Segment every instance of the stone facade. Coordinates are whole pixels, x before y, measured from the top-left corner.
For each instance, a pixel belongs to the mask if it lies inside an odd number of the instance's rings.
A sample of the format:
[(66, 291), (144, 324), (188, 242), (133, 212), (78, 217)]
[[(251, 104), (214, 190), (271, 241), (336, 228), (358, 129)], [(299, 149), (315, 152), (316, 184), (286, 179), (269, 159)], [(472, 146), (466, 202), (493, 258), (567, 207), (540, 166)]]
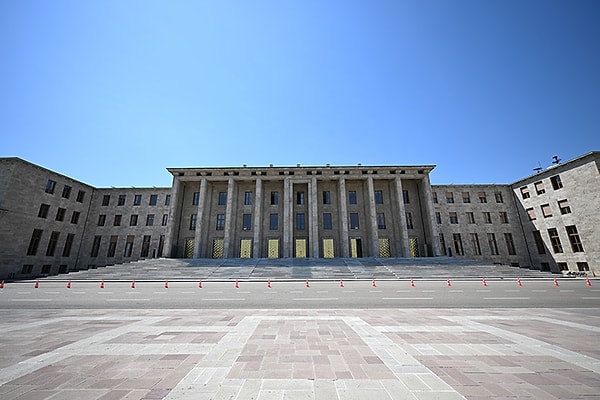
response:
[(599, 152), (593, 152), (508, 185), (430, 185), (429, 174), (434, 166), (359, 166), (196, 168), (168, 168), (174, 179), (171, 188), (96, 188), (17, 158), (0, 158), (0, 278), (17, 279), (54, 274), (156, 257), (199, 258), (382, 257), (454, 256), (510, 265), (560, 271), (587, 271), (600, 274), (600, 202)]

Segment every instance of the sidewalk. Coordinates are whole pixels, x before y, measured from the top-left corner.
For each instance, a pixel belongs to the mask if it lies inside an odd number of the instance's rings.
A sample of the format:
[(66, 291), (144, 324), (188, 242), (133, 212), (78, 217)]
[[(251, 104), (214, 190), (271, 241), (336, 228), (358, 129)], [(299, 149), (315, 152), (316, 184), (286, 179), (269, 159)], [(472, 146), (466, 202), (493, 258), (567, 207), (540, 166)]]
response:
[(499, 399), (600, 399), (600, 310), (503, 309), (310, 310), (201, 310), (3, 310), (0, 347), (0, 398), (7, 400), (60, 399), (129, 399), (260, 399)]

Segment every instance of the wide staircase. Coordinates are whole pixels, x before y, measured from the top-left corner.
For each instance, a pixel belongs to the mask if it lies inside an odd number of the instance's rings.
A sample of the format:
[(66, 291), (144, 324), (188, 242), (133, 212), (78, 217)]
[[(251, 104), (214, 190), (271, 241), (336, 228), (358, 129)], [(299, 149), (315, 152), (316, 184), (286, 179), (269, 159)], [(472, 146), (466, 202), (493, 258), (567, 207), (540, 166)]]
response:
[(553, 275), (549, 272), (450, 257), (434, 257), (432, 258), (336, 258), (330, 259), (312, 258), (262, 259), (147, 259), (129, 263), (113, 265), (48, 277), (47, 279), (98, 280), (198, 280), (213, 281), (237, 279), (242, 280), (267, 280), (342, 279), (346, 280), (359, 279), (476, 279), (533, 278), (548, 278)]

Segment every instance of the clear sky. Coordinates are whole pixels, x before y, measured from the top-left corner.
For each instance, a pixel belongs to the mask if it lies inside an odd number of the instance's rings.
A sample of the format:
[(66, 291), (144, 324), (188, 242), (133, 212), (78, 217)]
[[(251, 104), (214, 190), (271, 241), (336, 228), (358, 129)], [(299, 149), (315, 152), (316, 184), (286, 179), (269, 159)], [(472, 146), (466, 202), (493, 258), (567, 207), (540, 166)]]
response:
[(169, 186), (172, 180), (165, 167), (301, 165), (434, 165), (431, 183), (510, 183), (531, 174), (536, 166), (548, 167), (556, 154), (564, 161), (600, 149), (600, 6), (599, 0), (388, 0), (153, 1), (149, 0), (0, 0), (0, 156), (17, 156), (98, 187), (123, 186)]

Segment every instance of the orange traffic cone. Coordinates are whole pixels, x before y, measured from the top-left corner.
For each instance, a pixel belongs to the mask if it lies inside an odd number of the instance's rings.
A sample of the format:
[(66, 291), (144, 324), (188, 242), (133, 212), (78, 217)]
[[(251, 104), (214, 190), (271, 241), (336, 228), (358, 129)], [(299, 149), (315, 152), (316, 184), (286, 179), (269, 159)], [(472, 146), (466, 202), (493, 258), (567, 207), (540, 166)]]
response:
[(414, 281), (412, 278), (410, 281), (410, 285), (411, 287), (415, 287)]
[(306, 280), (305, 285), (306, 288), (309, 288), (310, 287), (309, 282), (310, 281)]
[(168, 284), (168, 280), (165, 280), (164, 288), (167, 289), (168, 289), (169, 285)]
[(100, 285), (100, 289), (104, 289), (105, 285), (105, 284), (104, 280), (102, 280)]
[(202, 281), (200, 280), (199, 279), (198, 288), (202, 288)]
[(452, 286), (450, 279), (448, 279), (447, 282), (447, 286), (450, 287)]
[(557, 278), (554, 278), (553, 285), (556, 287), (560, 286), (559, 285), (558, 280), (557, 282)]
[(271, 284), (270, 280), (268, 280), (267, 285), (268, 288), (271, 288)]
[(522, 286), (521, 279), (522, 278), (518, 278), (517, 281), (517, 286), (521, 287)]
[(485, 278), (483, 278), (482, 281), (482, 286), (487, 287), (487, 283)]
[(5, 284), (5, 282), (3, 279), (0, 284), (0, 289), (3, 289)]
[(341, 288), (345, 287), (344, 286), (343, 280), (340, 280), (340, 284), (339, 282), (340, 288)]
[[(592, 286), (591, 282), (590, 282), (589, 278), (586, 278), (586, 286)], [(3, 284), (4, 280), (2, 283)], [(3, 287), (3, 285), (1, 286)]]
[(377, 287), (375, 280), (374, 278), (372, 281), (372, 287)]
[(34, 287), (35, 288), (37, 288), (35, 289), (39, 288), (39, 280), (36, 280)]
[(238, 289), (239, 287), (238, 280), (236, 280), (235, 283), (235, 288)]
[(68, 280), (68, 282), (66, 286), (67, 289), (70, 289), (71, 287), (71, 280)]
[(132, 280), (131, 287), (132, 289), (135, 288), (135, 280)]

